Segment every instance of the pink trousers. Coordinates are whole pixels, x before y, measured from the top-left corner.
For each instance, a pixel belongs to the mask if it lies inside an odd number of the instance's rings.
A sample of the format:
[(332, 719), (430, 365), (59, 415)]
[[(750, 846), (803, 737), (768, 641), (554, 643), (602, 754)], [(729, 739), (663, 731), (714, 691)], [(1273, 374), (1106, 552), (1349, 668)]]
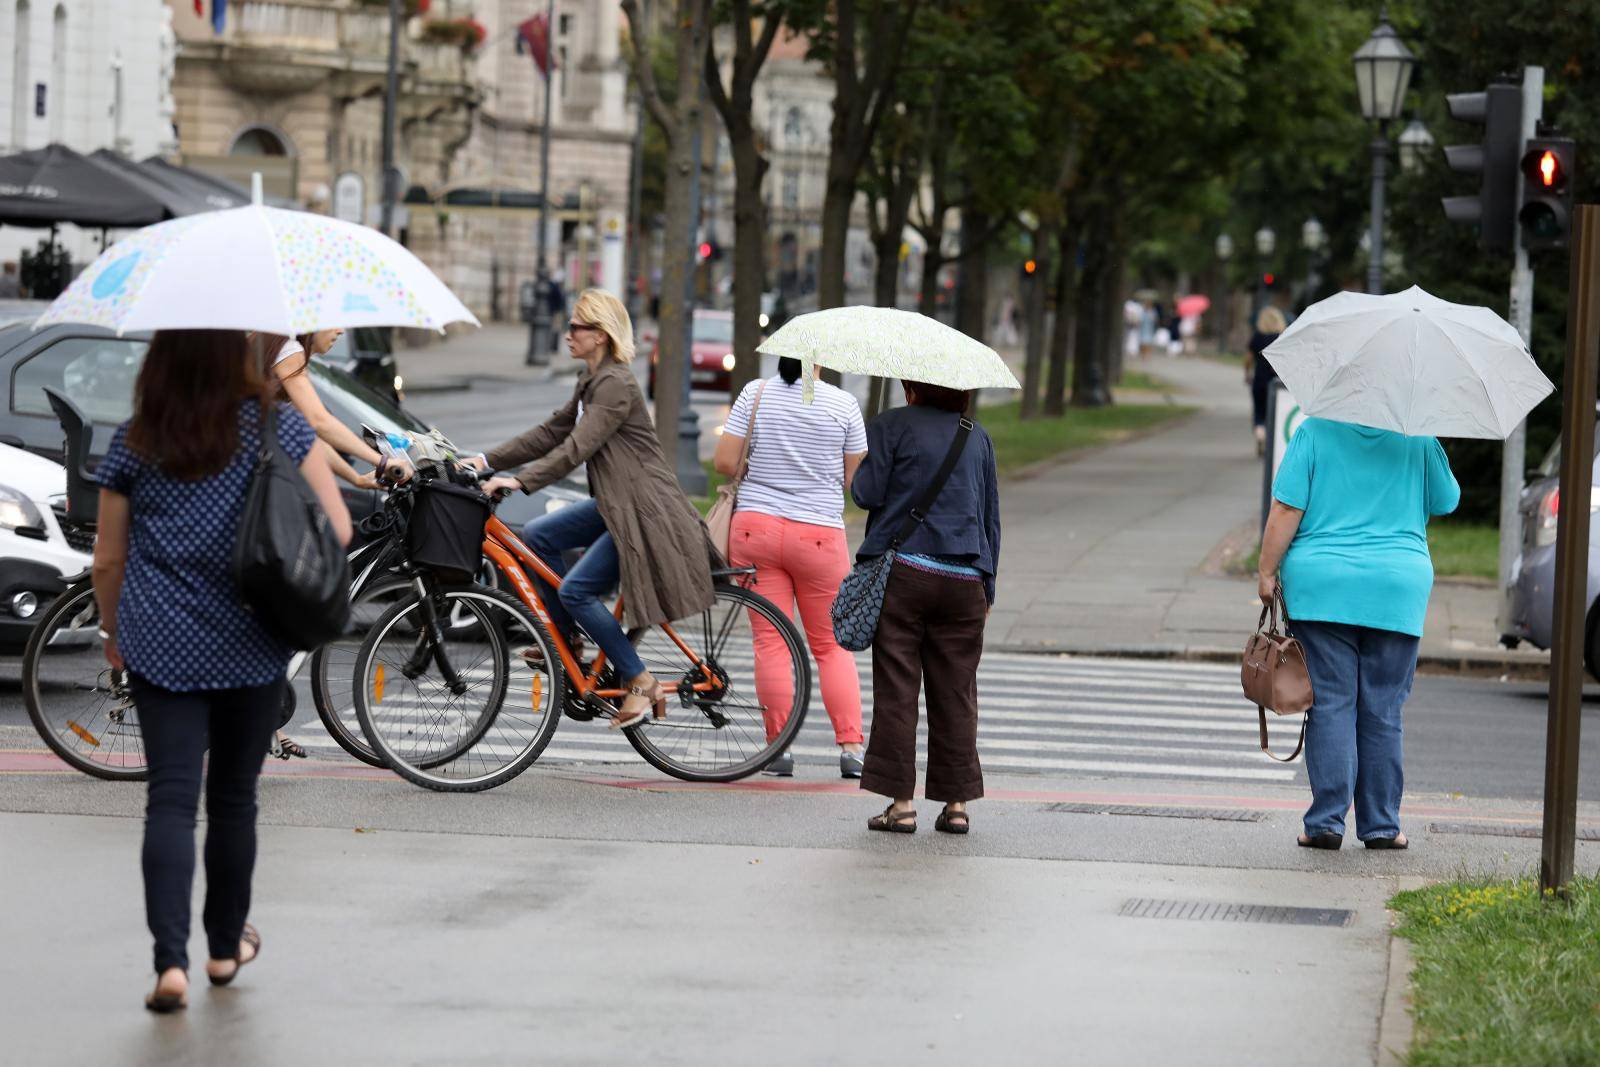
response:
[[(863, 741), (860, 683), (854, 656), (838, 646), (833, 634), (830, 611), (840, 584), (851, 567), (844, 530), (740, 510), (732, 519), (729, 556), (731, 565), (756, 567), (754, 590), (792, 618), (797, 603), (803, 628), (818, 667), (822, 699), (839, 745)], [(782, 636), (768, 623), (752, 615), (757, 696), (766, 710), (765, 723), (769, 740), (782, 729), (794, 700), (794, 685)]]

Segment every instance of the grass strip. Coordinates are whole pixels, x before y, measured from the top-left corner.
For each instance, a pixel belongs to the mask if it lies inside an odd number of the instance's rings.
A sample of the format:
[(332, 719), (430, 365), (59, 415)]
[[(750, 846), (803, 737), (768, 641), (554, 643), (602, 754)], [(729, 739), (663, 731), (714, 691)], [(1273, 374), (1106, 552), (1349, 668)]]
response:
[[(1498, 529), (1495, 525), (1434, 520), (1428, 527), (1429, 548), (1436, 578), (1478, 578), (1495, 579), (1498, 571)], [(1254, 576), (1259, 562), (1259, 545), (1247, 554), (1232, 561), (1227, 567), (1229, 573)]]
[(1403, 919), (1395, 933), (1412, 942), (1415, 965), (1412, 977), (1416, 1038), (1406, 1063), (1412, 1067), (1506, 1067), (1600, 1063), (1600, 881), (1593, 877), (1574, 880), (1567, 899), (1541, 898), (1536, 881), (1458, 881), (1400, 893), (1389, 904)]

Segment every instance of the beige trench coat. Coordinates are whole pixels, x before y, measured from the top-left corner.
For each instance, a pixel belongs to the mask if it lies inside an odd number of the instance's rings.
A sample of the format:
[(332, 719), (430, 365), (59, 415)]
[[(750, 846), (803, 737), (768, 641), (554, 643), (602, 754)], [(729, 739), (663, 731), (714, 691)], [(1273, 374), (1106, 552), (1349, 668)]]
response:
[(631, 368), (608, 359), (595, 372), (580, 375), (572, 399), (543, 424), (485, 453), (490, 469), (505, 470), (526, 463), (514, 476), (529, 493), (550, 485), (586, 463), (591, 494), (618, 550), (626, 625), (631, 628), (688, 618), (709, 608), (714, 601), (710, 546), (704, 523), (663, 460), (654, 426)]

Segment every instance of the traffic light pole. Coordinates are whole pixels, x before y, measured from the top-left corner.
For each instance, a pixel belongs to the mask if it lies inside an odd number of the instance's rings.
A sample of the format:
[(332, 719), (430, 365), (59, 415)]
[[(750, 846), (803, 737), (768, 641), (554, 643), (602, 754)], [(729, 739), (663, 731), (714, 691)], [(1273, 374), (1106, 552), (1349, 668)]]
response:
[[(1503, 446), (1499, 518), (1499, 548), (1498, 573), (1501, 592), (1500, 633), (1510, 633), (1511, 575), (1521, 544), (1519, 503), (1525, 476), (1526, 421), (1524, 419), (1508, 437)], [(1532, 299), (1534, 278), (1518, 221), (1512, 220), (1512, 246), (1515, 259), (1511, 278), (1509, 303), (1510, 321), (1526, 346), (1531, 344)], [(1542, 115), (1544, 72), (1543, 67), (1529, 66), (1523, 72), (1520, 146), (1538, 135), (1537, 125)], [(1519, 166), (1517, 170), (1514, 204), (1522, 203), (1524, 179)]]

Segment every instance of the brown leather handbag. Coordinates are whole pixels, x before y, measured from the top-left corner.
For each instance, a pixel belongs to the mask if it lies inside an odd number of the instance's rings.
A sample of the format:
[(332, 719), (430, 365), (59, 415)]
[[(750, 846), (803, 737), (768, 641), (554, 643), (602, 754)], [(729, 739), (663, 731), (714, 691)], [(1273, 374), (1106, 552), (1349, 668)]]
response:
[(1266, 709), (1280, 715), (1304, 715), (1312, 708), (1313, 692), (1302, 646), (1282, 629), (1280, 619), (1286, 620), (1287, 614), (1279, 591), (1270, 605), (1263, 607), (1256, 631), (1247, 641), (1243, 656), (1241, 680), (1246, 697), (1257, 705), (1260, 728), (1260, 746), (1262, 751), (1278, 762), (1291, 762), (1301, 753), (1309, 715), (1302, 719), (1300, 734), (1294, 752), (1286, 757), (1278, 757), (1271, 752), (1268, 741)]

